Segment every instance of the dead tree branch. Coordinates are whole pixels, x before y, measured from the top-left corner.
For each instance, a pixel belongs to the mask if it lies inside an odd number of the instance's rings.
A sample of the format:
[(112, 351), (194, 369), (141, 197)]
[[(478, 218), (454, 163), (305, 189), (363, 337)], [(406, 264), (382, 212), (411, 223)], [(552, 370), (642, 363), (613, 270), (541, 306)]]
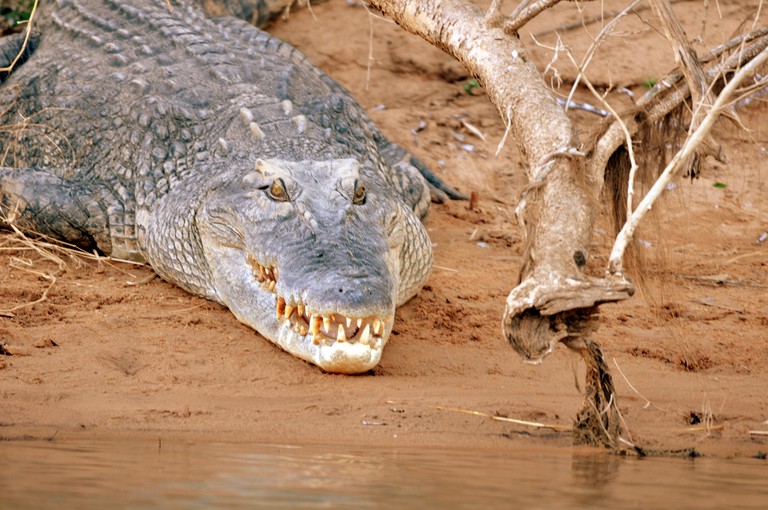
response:
[(708, 135), (715, 122), (725, 110), (729, 107), (741, 84), (746, 79), (754, 75), (761, 65), (768, 61), (768, 47), (741, 68), (731, 79), (720, 93), (711, 107), (703, 102), (698, 104), (697, 110), (706, 111), (699, 126), (689, 135), (682, 147), (667, 166), (631, 216), (624, 225), (615, 242), (609, 260), (609, 271), (613, 274), (620, 275), (622, 271), (622, 263), (624, 252), (636, 229), (646, 213), (661, 194), (672, 178)]
[(370, 0), (370, 4), (384, 12), (407, 30), (416, 34), (455, 57), (481, 81), (503, 120), (508, 123), (529, 167), (528, 215), (535, 220), (527, 222), (529, 244), (524, 260), (520, 283), (509, 295), (502, 328), (511, 345), (530, 361), (539, 361), (562, 340), (581, 333), (580, 317), (569, 312), (591, 307), (602, 302), (626, 299), (633, 294), (632, 284), (620, 278), (588, 279), (583, 274), (589, 254), (589, 245), (600, 185), (585, 170), (585, 158), (553, 155), (577, 153), (580, 145), (567, 116), (528, 57), (526, 49), (517, 35), (487, 21), (482, 10), (473, 3), (462, 0), (429, 0), (418, 2), (403, 0)]
[[(500, 11), (503, 0), (494, 0), (487, 14), (468, 0), (366, 0), (408, 30), (458, 59), (483, 85), (507, 127), (507, 133), (515, 139), (528, 166), (528, 184), (515, 211), (528, 239), (519, 281), (508, 297), (501, 327), (510, 344), (529, 362), (538, 363), (561, 342), (581, 352), (589, 366), (604, 366), (590, 338), (596, 328), (596, 314), (599, 304), (626, 299), (634, 293), (633, 285), (625, 279), (620, 268), (623, 251), (655, 195), (645, 197), (620, 236), (610, 260), (610, 271), (605, 278), (586, 277), (584, 273), (594, 219), (609, 160), (620, 146), (630, 144), (640, 128), (659, 121), (692, 98), (693, 123), (688, 140), (654, 187), (655, 193), (664, 187), (668, 179), (702, 144), (714, 122), (731, 103), (740, 83), (768, 59), (768, 34), (741, 36), (698, 59), (670, 8), (670, 0), (651, 0), (683, 71), (670, 76), (639, 101), (636, 109), (623, 116), (616, 115), (585, 154), (569, 119), (530, 60), (516, 31), (528, 20), (559, 2), (555, 0), (522, 0), (511, 16), (505, 18)], [(593, 371), (601, 382), (603, 405), (585, 406), (584, 423), (602, 423), (599, 443), (616, 447), (615, 418), (606, 418), (606, 410), (616, 405), (607, 368)], [(716, 97), (713, 83), (725, 88)], [(583, 72), (592, 56), (587, 56), (580, 67)], [(714, 62), (705, 72), (702, 62)], [(615, 21), (607, 25), (605, 31), (610, 31)], [(632, 3), (621, 15), (634, 8)], [(589, 397), (592, 404), (601, 399)], [(725, 57), (730, 48), (738, 49)]]
[[(638, 101), (638, 108), (623, 118), (625, 126), (633, 136), (642, 125), (659, 121), (684, 102), (690, 95), (689, 89), (686, 83), (679, 83), (683, 76), (681, 72), (676, 71), (658, 82), (655, 86)], [(762, 28), (752, 33), (736, 37), (702, 57), (701, 62), (711, 62), (721, 58), (726, 50), (737, 49), (733, 54), (713, 65), (706, 71), (707, 81), (711, 83), (718, 76), (726, 76), (736, 71), (768, 47), (768, 29)], [(598, 140), (587, 161), (588, 173), (592, 174), (602, 189), (604, 173), (608, 160), (615, 151), (626, 142), (623, 127), (619, 122), (613, 122), (605, 130)]]
[(504, 31), (513, 32), (518, 30), (529, 21), (545, 10), (559, 3), (562, 0), (540, 0), (535, 3), (521, 10), (521, 12), (515, 14), (503, 24)]
[[(678, 19), (672, 10), (669, 0), (649, 0), (652, 9), (662, 23), (663, 31), (673, 49), (675, 62), (683, 73), (688, 84), (692, 99), (694, 104), (713, 103), (713, 97), (708, 91), (709, 87), (706, 76), (692, 47)], [(698, 124), (694, 118), (694, 125)]]

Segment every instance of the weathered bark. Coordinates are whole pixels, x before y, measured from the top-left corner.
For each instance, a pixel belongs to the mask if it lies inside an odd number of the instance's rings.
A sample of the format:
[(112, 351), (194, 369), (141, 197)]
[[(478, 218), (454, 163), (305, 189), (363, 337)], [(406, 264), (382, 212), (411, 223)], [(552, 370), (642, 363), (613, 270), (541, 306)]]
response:
[(528, 165), (530, 185), (525, 195), (528, 245), (519, 284), (509, 295), (503, 321), (503, 331), (512, 346), (529, 361), (538, 362), (561, 341), (582, 335), (579, 315), (571, 312), (591, 308), (600, 303), (628, 298), (633, 292), (632, 284), (621, 278), (596, 280), (584, 277), (595, 210), (603, 179), (586, 171), (584, 156), (577, 151), (580, 145), (569, 119), (528, 57), (526, 49), (515, 31), (505, 31), (495, 12), (488, 16), (475, 4), (461, 0), (429, 0), (417, 2), (406, 0), (369, 0), (370, 4), (387, 14), (405, 29), (420, 36), (458, 59), (480, 80), (518, 144)]

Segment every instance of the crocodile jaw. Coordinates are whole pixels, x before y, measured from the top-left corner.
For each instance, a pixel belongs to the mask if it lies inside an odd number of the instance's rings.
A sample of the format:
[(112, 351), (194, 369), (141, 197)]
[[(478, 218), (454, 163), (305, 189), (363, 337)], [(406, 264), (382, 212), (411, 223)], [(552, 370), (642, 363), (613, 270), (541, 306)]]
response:
[(203, 244), (211, 260), (218, 261), (212, 267), (214, 287), (210, 289), (209, 297), (227, 306), (239, 321), (251, 327), (263, 336), (294, 356), (316, 365), (327, 372), (347, 374), (357, 374), (366, 372), (377, 366), (392, 329), (394, 318), (394, 298), (390, 310), (359, 312), (343, 311), (331, 308), (315, 308), (310, 304), (304, 302), (300, 293), (284, 290), (278, 270), (274, 265), (258, 263), (257, 258), (240, 248), (226, 247), (209, 242), (203, 237)]
[[(309, 331), (303, 334), (301, 329), (296, 327), (294, 322), (284, 319), (272, 319), (266, 328), (263, 322), (259, 323), (253, 322), (253, 315), (242, 315), (234, 311), (240, 321), (252, 327), (268, 339), (292, 355), (309, 362), (328, 372), (346, 374), (357, 374), (366, 372), (374, 368), (380, 360), (392, 328), (392, 319), (387, 323), (382, 323), (382, 329), (379, 335), (369, 337), (369, 345), (350, 339), (342, 341), (326, 339), (319, 340)], [(273, 301), (277, 302), (279, 298), (272, 297)]]
[[(392, 329), (394, 313), (382, 318), (371, 316), (364, 318), (351, 318), (335, 312), (324, 316), (306, 311), (299, 316), (299, 307), (288, 306), (282, 297), (262, 284), (256, 289), (251, 289), (249, 299), (232, 301), (223, 296), (221, 300), (241, 322), (253, 328), (269, 340), (294, 356), (316, 365), (327, 372), (347, 374), (359, 374), (373, 369), (379, 362)], [(262, 310), (271, 310), (266, 318)], [(246, 302), (256, 306), (243, 307)], [(377, 330), (374, 334), (374, 323)]]
[(359, 342), (354, 343), (348, 342), (314, 343), (310, 333), (303, 335), (296, 331), (286, 320), (280, 328), (275, 342), (287, 351), (298, 357), (314, 364), (328, 372), (347, 374), (357, 374), (373, 369), (380, 360), (391, 329), (391, 325), (387, 326), (386, 334), (379, 337), (370, 345), (365, 345)]
[[(322, 313), (305, 304), (300, 297), (284, 297), (280, 291), (278, 268), (262, 265), (251, 255), (247, 255), (247, 262), (260, 293), (275, 311), (273, 327), (265, 334), (262, 327), (253, 326), (272, 341), (294, 355), (318, 366), (327, 372), (354, 374), (370, 370), (378, 364), (392, 328), (393, 314), (382, 317), (371, 315), (363, 317), (351, 317), (338, 312)], [(273, 335), (268, 334), (276, 330)]]

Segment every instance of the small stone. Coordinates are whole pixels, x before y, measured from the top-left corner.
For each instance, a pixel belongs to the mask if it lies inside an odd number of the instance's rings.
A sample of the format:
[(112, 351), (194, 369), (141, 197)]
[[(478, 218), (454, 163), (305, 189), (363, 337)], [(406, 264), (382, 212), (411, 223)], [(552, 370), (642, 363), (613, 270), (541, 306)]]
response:
[(45, 338), (37, 341), (32, 345), (36, 348), (48, 348), (57, 347), (58, 345), (56, 342), (49, 338)]

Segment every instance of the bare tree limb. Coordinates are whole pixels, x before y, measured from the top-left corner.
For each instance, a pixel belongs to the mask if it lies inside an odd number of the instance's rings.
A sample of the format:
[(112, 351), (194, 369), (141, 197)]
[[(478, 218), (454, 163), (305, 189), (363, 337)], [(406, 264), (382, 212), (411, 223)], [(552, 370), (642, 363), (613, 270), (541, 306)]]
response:
[[(407, 30), (418, 35), (455, 57), (480, 80), (516, 140), (529, 167), (529, 190), (525, 198), (528, 205), (526, 213), (536, 219), (526, 223), (529, 241), (518, 286), (509, 295), (502, 324), (509, 343), (529, 361), (538, 361), (560, 341), (570, 336), (580, 334), (582, 317), (570, 314), (571, 310), (590, 308), (602, 302), (625, 299), (633, 294), (633, 286), (621, 278), (587, 279), (583, 272), (588, 260), (592, 227), (602, 178), (598, 184), (586, 170), (584, 157), (574, 157), (580, 145), (566, 113), (558, 104), (542, 77), (528, 57), (526, 49), (515, 32), (509, 33), (487, 21), (482, 10), (473, 3), (462, 0), (369, 0), (370, 4), (384, 12)], [(557, 317), (564, 312), (568, 318)]]
[(575, 93), (580, 82), (584, 80), (590, 90), (593, 94), (613, 116), (616, 121), (624, 133), (627, 150), (630, 162), (630, 167), (628, 183), (627, 204), (627, 215), (631, 214), (633, 201), (634, 187), (634, 179), (637, 169), (637, 164), (632, 140), (632, 136), (621, 118), (611, 105), (601, 96), (594, 89), (584, 76), (587, 68), (590, 64), (602, 40), (612, 32), (620, 20), (633, 10), (640, 0), (635, 0), (624, 9), (613, 17), (610, 22), (603, 27), (588, 49), (580, 64), (577, 64), (568, 50), (568, 54), (572, 61), (579, 71), (568, 97), (568, 101), (571, 101)]
[[(492, 0), (485, 18), (485, 23), (493, 23), (497, 19), (498, 19), (504, 16), (501, 12), (501, 8), (505, 0)], [(524, 4), (529, 0), (522, 0), (518, 6), (518, 9)]]
[[(646, 94), (638, 102), (638, 108), (623, 119), (626, 127), (633, 136), (643, 123), (655, 122), (661, 119), (685, 101), (690, 96), (687, 84), (677, 83), (682, 76), (678, 71), (661, 80)], [(701, 61), (713, 61), (721, 57), (723, 53), (729, 49), (740, 48), (735, 53), (706, 70), (707, 79), (710, 83), (718, 76), (723, 76), (736, 70), (768, 47), (768, 30), (761, 29), (754, 34), (739, 36), (706, 55)], [(603, 174), (609, 158), (625, 141), (623, 127), (617, 122), (613, 122), (605, 130), (598, 140), (588, 160), (588, 172), (602, 185)], [(751, 43), (746, 45), (747, 40)]]
[[(698, 126), (701, 118), (715, 101), (714, 95), (711, 90), (705, 73), (677, 17), (671, 7), (669, 0), (649, 0), (652, 9), (661, 22), (665, 36), (669, 42), (673, 50), (675, 62), (685, 77), (691, 96), (692, 105), (700, 105), (694, 112), (690, 124), (692, 131)], [(701, 142), (708, 146), (716, 145), (707, 137), (707, 142)], [(630, 208), (627, 214), (632, 214), (630, 201)], [(634, 190), (630, 189), (630, 193)]]
[(503, 29), (508, 32), (515, 32), (529, 21), (539, 14), (543, 11), (559, 3), (562, 0), (539, 0), (534, 4), (523, 9), (518, 13), (513, 13), (513, 16), (503, 24)]
[(622, 264), (623, 256), (627, 246), (640, 222), (666, 187), (673, 176), (678, 172), (682, 165), (692, 154), (709, 133), (717, 119), (729, 105), (741, 83), (747, 78), (753, 75), (768, 59), (768, 47), (746, 64), (736, 73), (717, 97), (711, 108), (706, 103), (699, 103), (697, 110), (707, 110), (699, 126), (691, 134), (646, 195), (632, 215), (625, 224), (615, 242), (609, 260), (609, 270), (611, 274), (620, 275), (622, 271)]

